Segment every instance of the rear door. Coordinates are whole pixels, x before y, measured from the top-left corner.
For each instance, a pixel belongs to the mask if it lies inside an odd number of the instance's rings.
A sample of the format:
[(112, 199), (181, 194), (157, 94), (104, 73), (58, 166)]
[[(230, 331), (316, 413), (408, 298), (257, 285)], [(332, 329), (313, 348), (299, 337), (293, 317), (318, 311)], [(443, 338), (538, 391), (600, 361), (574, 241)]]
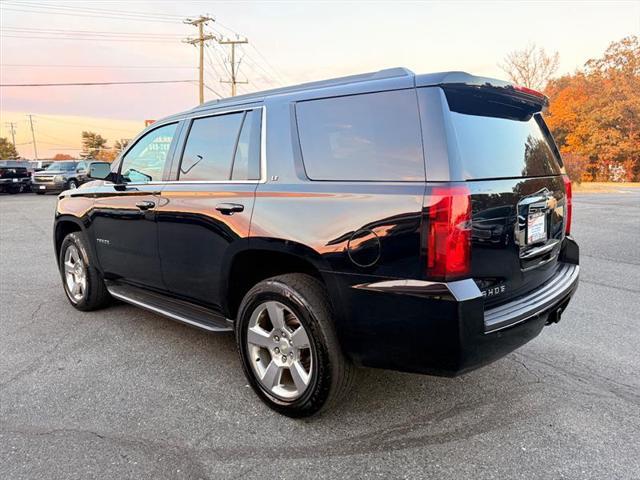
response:
[(178, 123), (172, 123), (155, 128), (144, 135), (126, 152), (119, 165), (120, 180), (117, 184), (107, 183), (99, 188), (91, 217), (91, 229), (95, 238), (96, 250), (100, 264), (107, 278), (118, 278), (141, 286), (159, 289), (164, 289), (159, 261), (156, 216), (156, 209), (159, 205), (164, 173), (174, 145)]
[(160, 257), (165, 285), (170, 292), (182, 298), (215, 308), (220, 307), (221, 271), (224, 262), (237, 250), (246, 246), (254, 203), (255, 190), (261, 176), (260, 162), (262, 107), (205, 115), (191, 120), (186, 132), (181, 151), (176, 157), (177, 166), (171, 180), (164, 188), (156, 211), (157, 215)]
[(566, 201), (560, 156), (541, 115), (542, 99), (513, 95), (511, 91), (457, 86), (418, 89), (421, 107), (426, 109), (435, 89), (442, 98), (445, 137), (447, 136), (450, 180), (464, 182), (471, 194), (472, 216), (472, 240), (471, 273), (486, 299), (487, 305), (496, 304), (528, 292), (547, 280), (555, 273), (561, 241), (564, 237), (564, 224)]

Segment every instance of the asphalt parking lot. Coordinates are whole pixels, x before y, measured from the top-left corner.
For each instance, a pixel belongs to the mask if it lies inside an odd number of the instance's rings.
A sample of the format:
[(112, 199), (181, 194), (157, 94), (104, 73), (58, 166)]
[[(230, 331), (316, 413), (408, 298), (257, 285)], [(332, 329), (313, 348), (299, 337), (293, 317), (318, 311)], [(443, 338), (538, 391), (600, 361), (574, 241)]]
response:
[(545, 329), (536, 340), (490, 366), (453, 380), (363, 369), (349, 400), (336, 409), (312, 420), (293, 420), (277, 415), (261, 404), (245, 381), (231, 335), (211, 335), (121, 303), (100, 312), (84, 313), (74, 310), (64, 297), (52, 252), (51, 229), (56, 196), (0, 195), (0, 479), (78, 478), (334, 478), (619, 479), (640, 478), (640, 189), (628, 188), (616, 193), (575, 195), (574, 234), (581, 246), (581, 285), (561, 323)]

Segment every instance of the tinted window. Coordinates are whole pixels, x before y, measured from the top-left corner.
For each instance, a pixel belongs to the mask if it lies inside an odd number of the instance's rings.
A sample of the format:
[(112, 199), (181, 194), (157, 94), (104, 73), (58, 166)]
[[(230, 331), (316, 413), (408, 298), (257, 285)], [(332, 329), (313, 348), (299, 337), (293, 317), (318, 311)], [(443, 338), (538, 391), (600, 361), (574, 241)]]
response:
[(232, 165), (236, 143), (245, 114), (244, 112), (194, 119), (187, 140), (182, 159), (179, 180), (198, 181), (221, 181), (230, 179)]
[(55, 171), (70, 171), (75, 170), (77, 163), (78, 162), (54, 162), (47, 167), (46, 170)]
[(261, 110), (252, 110), (247, 113), (244, 119), (241, 133), (239, 138), (233, 163), (233, 167), (232, 180), (258, 180), (260, 177), (260, 138)]
[(121, 172), (121, 176), (125, 182), (138, 183), (144, 183), (152, 181), (161, 181), (170, 146), (174, 136), (177, 124), (170, 124), (156, 129), (149, 132), (138, 141), (125, 155), (122, 161)]
[(455, 131), (461, 158), (464, 179), (543, 176), (560, 174), (560, 167), (543, 129), (543, 119), (537, 114), (527, 120), (518, 120), (450, 112)]
[(309, 178), (316, 180), (424, 181), (425, 177), (419, 118), (415, 90), (404, 90), (299, 102), (296, 107), (301, 149), (306, 172)]

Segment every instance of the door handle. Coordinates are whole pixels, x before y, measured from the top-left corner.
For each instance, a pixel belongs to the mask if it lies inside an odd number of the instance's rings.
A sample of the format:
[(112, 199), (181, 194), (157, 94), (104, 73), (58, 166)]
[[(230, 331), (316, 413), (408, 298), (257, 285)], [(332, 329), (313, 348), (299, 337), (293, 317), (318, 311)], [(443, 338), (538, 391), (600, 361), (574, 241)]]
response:
[(137, 207), (141, 210), (147, 210), (155, 207), (155, 202), (151, 201), (142, 201), (137, 203), (136, 202), (136, 207)]
[(217, 210), (226, 215), (232, 215), (237, 212), (242, 212), (244, 209), (244, 205), (240, 204), (228, 203), (221, 203), (215, 206)]

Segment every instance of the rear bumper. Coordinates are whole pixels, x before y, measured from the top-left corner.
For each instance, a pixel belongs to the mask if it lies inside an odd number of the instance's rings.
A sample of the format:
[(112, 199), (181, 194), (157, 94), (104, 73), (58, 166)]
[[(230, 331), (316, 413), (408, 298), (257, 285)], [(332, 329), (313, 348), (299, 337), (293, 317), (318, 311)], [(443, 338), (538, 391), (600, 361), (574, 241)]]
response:
[(356, 364), (371, 367), (445, 376), (455, 376), (493, 362), (535, 338), (546, 324), (557, 322), (578, 286), (579, 268), (577, 261), (577, 244), (568, 238), (572, 258), (561, 258), (556, 275), (546, 283), (531, 293), (506, 304), (485, 311), (483, 296), (472, 279), (446, 283), (438, 283), (408, 280), (354, 283), (352, 278), (333, 278), (337, 282), (348, 282), (352, 284), (338, 287), (342, 296), (341, 309), (338, 321), (338, 330), (344, 350)]
[(485, 333), (491, 333), (511, 327), (537, 316), (542, 312), (552, 311), (557, 313), (562, 304), (572, 296), (578, 284), (579, 272), (579, 265), (564, 263), (559, 266), (554, 277), (532, 293), (524, 297), (485, 311), (484, 318)]

